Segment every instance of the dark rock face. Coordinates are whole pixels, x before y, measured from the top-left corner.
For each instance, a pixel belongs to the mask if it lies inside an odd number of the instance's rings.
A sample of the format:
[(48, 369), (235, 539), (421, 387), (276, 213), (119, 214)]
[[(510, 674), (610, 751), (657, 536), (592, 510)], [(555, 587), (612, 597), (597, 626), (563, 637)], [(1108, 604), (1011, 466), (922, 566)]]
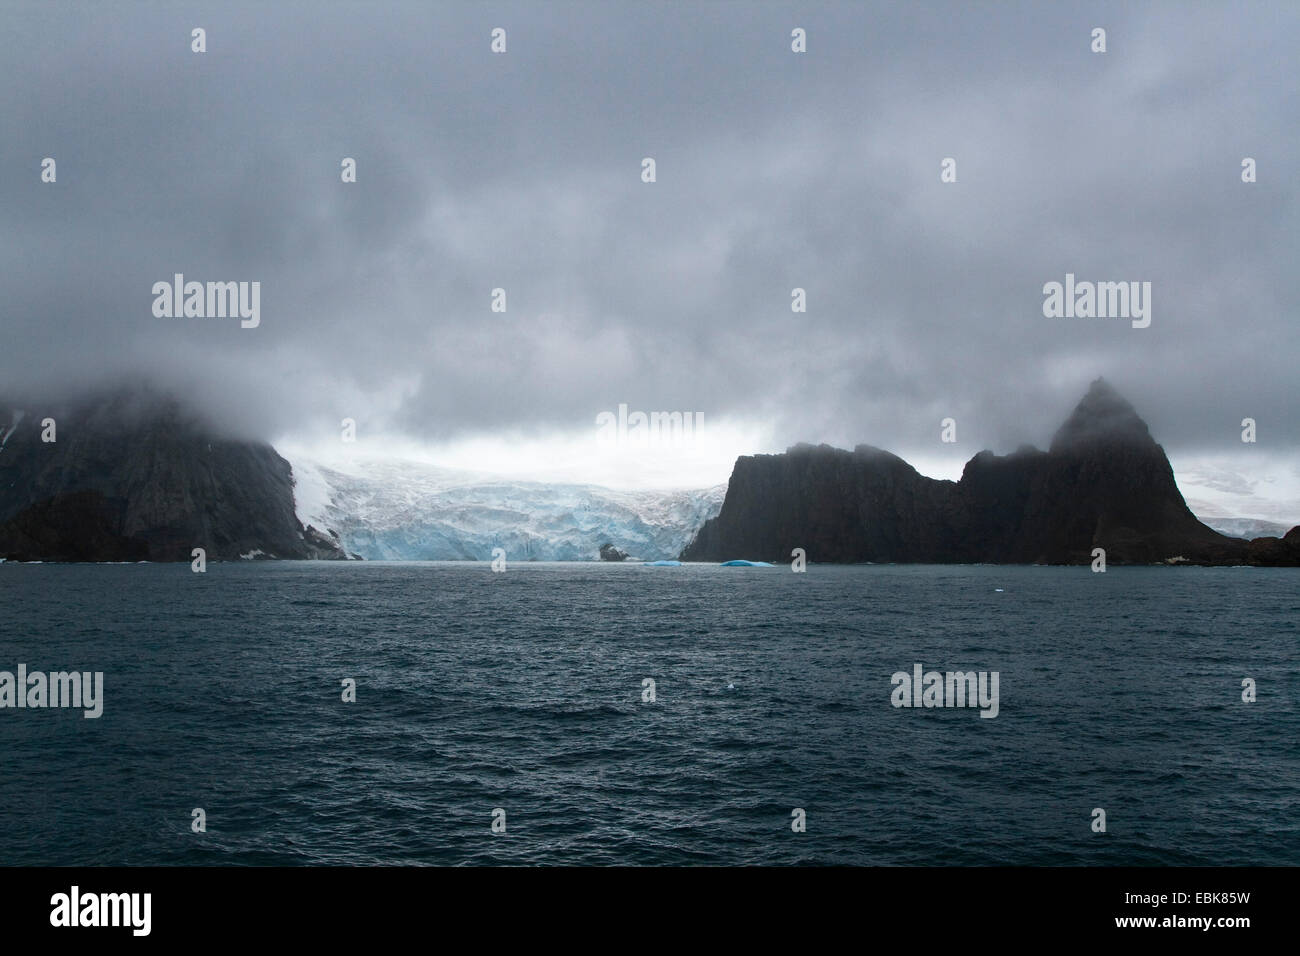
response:
[(1283, 538), (1271, 537), (1257, 538), (1249, 542), (1247, 547), (1248, 559), (1246, 563), (1258, 565), (1275, 566), (1300, 567), (1300, 526), (1292, 528)]
[(983, 451), (969, 461), (959, 483), (926, 478), (897, 456), (864, 445), (850, 451), (799, 444), (782, 455), (740, 457), (736, 463), (720, 515), (708, 522), (681, 555), (684, 560), (758, 559), (783, 562), (797, 546), (805, 549), (810, 560), (824, 562), (1007, 563), (1090, 564), (1093, 548), (1104, 548), (1108, 563), (1151, 563), (1180, 558), (1191, 564), (1300, 564), (1300, 527), (1282, 539), (1268, 538), (1248, 542), (1219, 534), (1200, 523), (1187, 508), (1165, 454), (1131, 405), (1099, 379), (1055, 436), (1048, 453), (1027, 446), (1006, 457)]
[[(203, 547), (209, 560), (232, 560), (244, 555), (271, 558), (345, 558), (336, 540), (313, 529), (303, 529), (295, 515), (291, 466), (267, 444), (223, 438), (168, 400), (124, 392), (81, 405), (20, 416), (0, 407), (0, 515), (0, 556), (15, 560), (93, 561), (190, 561), (192, 548)], [(42, 442), (41, 418), (55, 418), (56, 442)]]
[(939, 518), (951, 509), (953, 483), (934, 481), (920, 475), (901, 458), (868, 446), (859, 446), (852, 453), (827, 446), (797, 445), (783, 455), (741, 457), (736, 463), (720, 514), (706, 523), (694, 541), (682, 553), (683, 560), (724, 560), (736, 558), (784, 561), (794, 547), (804, 547), (813, 561), (846, 562), (880, 560), (927, 561), (960, 560), (946, 557), (954, 546), (951, 531)]
[(613, 561), (620, 562), (625, 560), (629, 555), (612, 545), (612, 543), (607, 543), (600, 546), (599, 551), (600, 559), (606, 561)]

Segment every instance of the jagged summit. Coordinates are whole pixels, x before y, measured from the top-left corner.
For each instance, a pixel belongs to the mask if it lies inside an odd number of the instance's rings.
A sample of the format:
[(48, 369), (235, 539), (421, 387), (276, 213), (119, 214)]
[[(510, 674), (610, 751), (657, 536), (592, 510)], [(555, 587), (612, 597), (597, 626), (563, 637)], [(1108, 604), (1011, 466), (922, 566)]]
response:
[(785, 560), (793, 548), (804, 548), (810, 560), (825, 562), (954, 562), (1088, 564), (1100, 547), (1111, 563), (1300, 564), (1300, 528), (1282, 538), (1230, 539), (1200, 523), (1187, 507), (1166, 456), (1132, 405), (1099, 377), (1058, 431), (1047, 453), (1026, 445), (1006, 457), (983, 451), (969, 460), (958, 483), (927, 478), (893, 455), (859, 446), (858, 453), (792, 454), (738, 458), (720, 514), (706, 523), (682, 555), (685, 560), (720, 560), (736, 553), (767, 560)]
[(1101, 377), (1092, 382), (1088, 391), (1065, 422), (1055, 434), (1050, 449), (1053, 453), (1083, 449), (1102, 443), (1155, 447), (1155, 443), (1146, 424), (1138, 414), (1135, 408)]

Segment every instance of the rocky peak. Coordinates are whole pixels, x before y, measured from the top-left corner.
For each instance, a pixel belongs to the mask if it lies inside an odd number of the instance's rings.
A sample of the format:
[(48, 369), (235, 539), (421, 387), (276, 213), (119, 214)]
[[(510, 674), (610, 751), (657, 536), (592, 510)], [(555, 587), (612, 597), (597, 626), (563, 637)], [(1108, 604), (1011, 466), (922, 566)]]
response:
[(1097, 378), (1091, 385), (1088, 391), (1065, 422), (1055, 434), (1050, 449), (1053, 454), (1089, 449), (1101, 445), (1123, 445), (1144, 448), (1157, 448), (1147, 426), (1130, 403), (1102, 378)]

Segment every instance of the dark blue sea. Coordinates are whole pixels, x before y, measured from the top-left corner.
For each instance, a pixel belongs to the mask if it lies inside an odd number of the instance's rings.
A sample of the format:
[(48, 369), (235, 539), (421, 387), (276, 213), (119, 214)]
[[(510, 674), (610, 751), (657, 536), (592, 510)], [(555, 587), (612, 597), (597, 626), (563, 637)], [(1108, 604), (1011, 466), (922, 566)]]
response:
[[(1300, 864), (1300, 572), (1284, 569), (976, 567), (894, 566), (739, 568), (577, 564), (426, 564), (260, 562), (212, 565), (201, 575), (184, 565), (0, 565), (0, 671), (103, 671), (104, 715), (86, 720), (80, 710), (0, 708), (0, 862), (7, 864), (702, 864), (1103, 865)], [(999, 716), (988, 720), (975, 708), (894, 708), (892, 673), (924, 669), (998, 671)], [(1256, 681), (1257, 701), (1242, 702), (1242, 679)], [(356, 702), (342, 702), (342, 680), (356, 680)], [(191, 831), (193, 809), (205, 810), (207, 832)], [(1094, 807), (1106, 811), (1106, 833), (1092, 832)], [(791, 829), (796, 807), (806, 814), (806, 833)], [(655, 702), (643, 702), (643, 679), (654, 679)], [(505, 810), (505, 833), (491, 830), (496, 809)]]

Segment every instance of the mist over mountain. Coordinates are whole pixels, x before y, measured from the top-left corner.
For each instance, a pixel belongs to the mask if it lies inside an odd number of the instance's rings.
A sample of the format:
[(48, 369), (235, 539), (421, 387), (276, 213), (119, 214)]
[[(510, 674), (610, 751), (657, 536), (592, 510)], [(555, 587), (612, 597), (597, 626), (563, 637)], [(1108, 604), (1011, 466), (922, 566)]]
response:
[(208, 559), (344, 557), (333, 538), (302, 526), (294, 515), (291, 467), (269, 444), (229, 439), (192, 409), (148, 389), (122, 388), (62, 405), (0, 405), (0, 557), (21, 560), (90, 561), (189, 561), (194, 548), (203, 548)]
[(720, 514), (706, 524), (681, 556), (688, 560), (760, 559), (786, 561), (794, 548), (803, 548), (812, 562), (963, 562), (1081, 564), (1092, 562), (1094, 548), (1104, 549), (1108, 563), (1300, 564), (1300, 528), (1280, 539), (1262, 538), (1252, 542), (1226, 536), (1205, 526), (1191, 513), (1179, 491), (1169, 461), (1134, 408), (1107, 383), (1098, 378), (1057, 432), (1047, 453), (1026, 445), (1007, 457), (983, 451), (968, 462), (959, 483), (924, 477), (899, 457), (866, 445), (851, 452), (824, 446), (796, 446), (784, 454), (746, 457), (737, 461)]
[(227, 437), (201, 409), (155, 390), (126, 386), (73, 402), (0, 405), (0, 558), (69, 561), (188, 561), (197, 546), (212, 560), (280, 559), (490, 560), (498, 547), (512, 560), (597, 560), (605, 543), (635, 558), (786, 560), (794, 547), (805, 548), (811, 561), (1085, 563), (1100, 546), (1112, 563), (1179, 561), (1206, 564), (1296, 564), (1297, 532), (1249, 541), (1221, 534), (1198, 521), (1181, 496), (1168, 460), (1133, 407), (1108, 384), (1098, 379), (1059, 429), (1046, 453), (1026, 445), (1007, 457), (984, 451), (968, 461), (959, 482), (930, 479), (894, 454), (862, 444), (852, 451), (800, 444), (784, 454), (738, 458), (729, 485), (697, 490), (618, 490), (593, 484), (523, 481), (448, 469), (414, 461), (377, 459), (330, 465), (300, 457), (292, 465), (267, 442)]
[(511, 560), (597, 560), (600, 546), (610, 541), (635, 558), (674, 557), (721, 504), (725, 486), (689, 491), (618, 490), (587, 484), (514, 481), (405, 461), (374, 460), (345, 469), (300, 459), (294, 467), (267, 442), (227, 437), (201, 408), (150, 387), (123, 386), (62, 402), (0, 402), (0, 559), (57, 561), (190, 561), (193, 548), (203, 547), (209, 560), (266, 559), (490, 560), (499, 546)]
[(1052, 454), (1081, 454), (1125, 447), (1146, 452), (1158, 448), (1147, 426), (1134, 407), (1103, 379), (1099, 378), (1092, 383), (1088, 391), (1056, 433), (1049, 448)]
[[(1105, 13), (1112, 51), (1089, 52), (1089, 24), (1068, 4), (913, 4), (865, 0), (804, 5), (706, 3), (385, 3), (383, 16), (358, 16), (351, 4), (227, 2), (162, 16), (156, 4), (6, 3), (0, 114), (7, 174), (0, 178), (0, 271), (6, 278), (0, 387), (60, 396), (88, 381), (143, 378), (194, 396), (220, 426), (271, 441), (334, 434), (347, 416), (366, 434), (401, 434), (417, 442), (584, 430), (606, 408), (675, 409), (770, 427), (772, 440), (739, 451), (779, 451), (809, 436), (848, 448), (862, 435), (918, 463), (942, 417), (954, 416), (971, 451), (1043, 440), (1100, 368), (1141, 407), (1172, 456), (1241, 451), (1237, 422), (1258, 419), (1260, 450), (1295, 460), (1300, 438), (1293, 356), (1300, 350), (1297, 185), (1286, 158), (1300, 154), (1293, 65), (1300, 5), (1116, 4)], [(1068, 274), (1153, 283), (1152, 326), (1043, 316), (1042, 286)], [(153, 284), (180, 273), (196, 281), (260, 281), (261, 322), (153, 315)], [(491, 53), (486, 31), (509, 27), (509, 53)], [(211, 49), (193, 54), (188, 30), (202, 20)], [(808, 32), (808, 52), (791, 52), (792, 17)], [(642, 157), (658, 159), (658, 182), (641, 182)], [(57, 160), (57, 182), (40, 181), (41, 158)], [(1242, 182), (1240, 161), (1258, 159), (1258, 181)], [(807, 291), (807, 313), (791, 313), (792, 288)], [(507, 312), (490, 311), (493, 288), (508, 292)], [(957, 181), (939, 180), (944, 157), (956, 159)], [(357, 161), (356, 182), (340, 180), (343, 158)], [(1068, 117), (1058, 135), (1044, 135), (1046, 117)], [(731, 455), (701, 486), (726, 480)]]

